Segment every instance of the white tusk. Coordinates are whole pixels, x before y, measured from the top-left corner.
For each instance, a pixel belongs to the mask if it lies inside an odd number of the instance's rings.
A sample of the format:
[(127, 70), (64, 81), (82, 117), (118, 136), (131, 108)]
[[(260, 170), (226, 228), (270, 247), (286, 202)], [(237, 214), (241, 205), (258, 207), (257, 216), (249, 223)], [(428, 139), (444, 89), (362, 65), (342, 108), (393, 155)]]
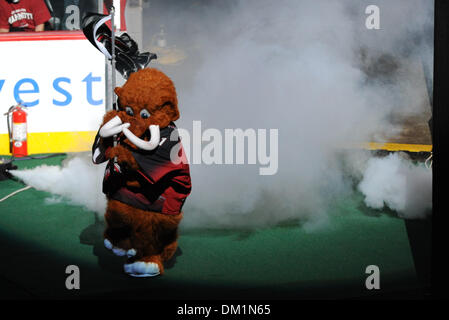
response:
[(127, 128), (131, 125), (128, 123), (122, 124), (122, 123), (121, 119), (117, 116), (113, 118), (105, 124), (103, 125), (99, 132), (99, 135), (104, 138), (112, 136), (121, 132), (125, 128)]
[(122, 124), (122, 122), (119, 116), (116, 116), (110, 120), (105, 124), (104, 123), (103, 128), (108, 129), (109, 129), (118, 125)]
[(150, 141), (145, 141), (141, 139), (134, 135), (131, 131), (126, 128), (123, 129), (123, 132), (128, 139), (136, 146), (141, 149), (150, 151), (151, 150), (155, 149), (158, 145), (160, 141), (160, 133), (159, 126), (157, 125), (150, 125), (149, 128), (151, 135), (151, 137)]
[(129, 127), (130, 125), (129, 123), (125, 123), (125, 124), (120, 125), (112, 128), (103, 130), (103, 127), (100, 131), (100, 136), (104, 138), (113, 136), (121, 132), (125, 129)]

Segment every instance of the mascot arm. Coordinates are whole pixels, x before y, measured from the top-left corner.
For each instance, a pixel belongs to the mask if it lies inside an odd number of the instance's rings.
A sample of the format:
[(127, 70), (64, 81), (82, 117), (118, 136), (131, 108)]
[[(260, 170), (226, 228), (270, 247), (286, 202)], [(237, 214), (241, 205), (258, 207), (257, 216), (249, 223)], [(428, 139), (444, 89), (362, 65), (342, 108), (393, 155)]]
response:
[(94, 164), (100, 164), (108, 160), (109, 160), (106, 155), (106, 151), (113, 146), (113, 139), (112, 137), (108, 138), (101, 138), (98, 132), (94, 140), (94, 143), (92, 147), (92, 160)]
[(105, 154), (106, 158), (108, 159), (112, 159), (116, 158), (117, 161), (120, 165), (133, 170), (138, 170), (139, 166), (135, 160), (132, 154), (128, 149), (121, 145), (117, 145), (117, 146), (110, 148), (106, 149)]
[(118, 163), (125, 165), (137, 171), (138, 166), (130, 151), (120, 145), (114, 146), (113, 141), (113, 135), (121, 133), (123, 128), (127, 128), (130, 124), (123, 124), (120, 119), (116, 110), (109, 111), (104, 117), (103, 122), (97, 134), (92, 149), (92, 159), (95, 164), (99, 164), (111, 159), (116, 159)]
[(92, 148), (92, 159), (94, 164), (100, 164), (108, 160), (108, 157), (106, 156), (106, 152), (108, 149), (113, 147), (113, 138), (111, 137), (104, 138), (100, 136), (99, 132), (103, 126), (116, 116), (118, 115), (118, 111), (112, 110), (105, 114), (102, 125), (101, 125), (99, 130), (96, 135)]

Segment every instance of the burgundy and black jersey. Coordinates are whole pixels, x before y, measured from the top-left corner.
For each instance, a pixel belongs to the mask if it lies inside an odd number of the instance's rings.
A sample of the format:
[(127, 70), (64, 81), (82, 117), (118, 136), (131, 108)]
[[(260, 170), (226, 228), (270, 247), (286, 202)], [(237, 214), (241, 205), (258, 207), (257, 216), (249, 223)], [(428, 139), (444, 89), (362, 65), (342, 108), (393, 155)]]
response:
[[(180, 213), (185, 200), (191, 191), (191, 182), (189, 166), (175, 125), (172, 123), (168, 126), (160, 130), (160, 142), (158, 147), (151, 151), (129, 149), (139, 166), (138, 171), (120, 165), (109, 159), (103, 181), (103, 191), (109, 199), (113, 199), (143, 210), (159, 212), (166, 214), (176, 214)], [(107, 161), (105, 151), (113, 146), (113, 138), (100, 138), (98, 132), (92, 149), (93, 161), (96, 165)], [(134, 187), (129, 185), (129, 181), (139, 181), (138, 186)]]

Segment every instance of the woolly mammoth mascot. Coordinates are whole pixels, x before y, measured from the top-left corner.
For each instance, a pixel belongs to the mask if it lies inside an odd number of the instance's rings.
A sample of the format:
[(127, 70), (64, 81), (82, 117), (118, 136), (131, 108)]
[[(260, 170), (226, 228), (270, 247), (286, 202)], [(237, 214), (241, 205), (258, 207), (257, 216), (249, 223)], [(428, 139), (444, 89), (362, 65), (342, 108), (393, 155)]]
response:
[(146, 68), (131, 74), (124, 86), (115, 88), (118, 99), (118, 109), (107, 113), (93, 144), (93, 162), (97, 164), (108, 161), (103, 182), (103, 192), (107, 195), (108, 202), (105, 217), (107, 227), (104, 233), (104, 245), (118, 256), (128, 256), (123, 270), (131, 276), (140, 277), (156, 276), (164, 272), (163, 263), (173, 256), (177, 248), (177, 230), (183, 215), (181, 210), (185, 200), (191, 190), (191, 183), (189, 169), (176, 127), (173, 122), (179, 118), (176, 93), (174, 85), (170, 78), (155, 68)]

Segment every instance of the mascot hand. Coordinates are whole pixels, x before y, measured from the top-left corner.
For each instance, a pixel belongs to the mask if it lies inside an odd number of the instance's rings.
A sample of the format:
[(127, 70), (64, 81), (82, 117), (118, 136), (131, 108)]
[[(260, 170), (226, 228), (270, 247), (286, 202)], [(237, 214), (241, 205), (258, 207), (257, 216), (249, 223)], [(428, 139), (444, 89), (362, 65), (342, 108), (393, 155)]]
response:
[(125, 168), (129, 168), (134, 170), (138, 170), (139, 168), (138, 164), (137, 163), (129, 150), (120, 145), (117, 145), (117, 146), (110, 148), (106, 151), (106, 156), (108, 159), (112, 159), (116, 158), (119, 165), (125, 169)]
[(129, 127), (131, 125), (128, 123), (123, 123), (119, 116), (117, 111), (114, 110), (109, 112), (104, 116), (104, 119), (103, 124), (100, 129), (99, 134), (102, 138), (106, 138), (121, 133), (124, 129)]

